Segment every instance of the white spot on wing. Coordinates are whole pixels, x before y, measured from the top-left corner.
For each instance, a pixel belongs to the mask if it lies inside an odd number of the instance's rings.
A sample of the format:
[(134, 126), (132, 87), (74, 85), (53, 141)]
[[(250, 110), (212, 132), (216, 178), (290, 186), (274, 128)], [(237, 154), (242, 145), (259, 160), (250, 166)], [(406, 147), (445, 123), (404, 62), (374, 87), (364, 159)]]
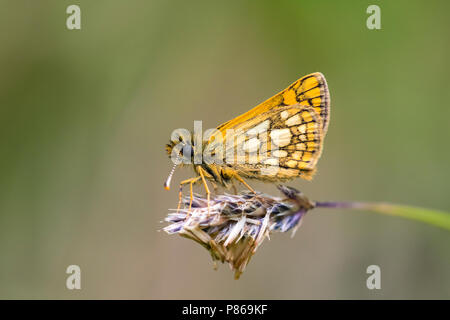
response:
[(270, 134), (271, 140), (272, 138), (273, 143), (280, 147), (282, 147), (290, 144), (292, 134), (288, 128), (284, 128), (286, 129), (280, 129), (272, 130)]
[(299, 115), (297, 115), (299, 114), (295, 115), (290, 118), (285, 122), (287, 126), (291, 126), (300, 124), (302, 122)]
[(302, 126), (301, 124), (298, 128), (299, 132), (303, 134), (306, 132), (306, 126), (304, 123)]
[(282, 150), (276, 150), (272, 152), (272, 155), (275, 157), (286, 157), (288, 153), (286, 152), (288, 151)]
[(268, 130), (270, 124), (270, 120), (265, 120), (256, 126), (248, 130), (247, 133), (250, 136), (254, 136), (259, 134)]
[(266, 159), (264, 162), (264, 164), (270, 165), (273, 166), (278, 166), (279, 164), (279, 163), (278, 159), (274, 158), (268, 158), (270, 159)]
[(296, 145), (296, 149), (299, 150), (306, 150), (306, 145), (303, 143), (299, 143)]

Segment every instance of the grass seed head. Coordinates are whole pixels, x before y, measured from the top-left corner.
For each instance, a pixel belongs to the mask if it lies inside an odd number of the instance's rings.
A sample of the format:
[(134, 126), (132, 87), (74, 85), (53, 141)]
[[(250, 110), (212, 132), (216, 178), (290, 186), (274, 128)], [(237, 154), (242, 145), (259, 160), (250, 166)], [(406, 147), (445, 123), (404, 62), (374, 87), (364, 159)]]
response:
[(275, 197), (258, 192), (255, 194), (247, 192), (243, 192), (237, 195), (225, 194), (215, 196), (210, 199), (209, 206), (206, 198), (195, 194), (192, 200), (191, 210), (189, 208), (191, 200), (189, 196), (182, 198), (183, 208), (171, 212), (164, 220), (170, 224), (163, 229), (169, 234), (177, 234), (195, 241), (207, 249), (210, 253), (214, 262), (227, 262), (235, 273), (235, 277), (237, 280), (264, 239), (274, 232), (286, 232), (290, 231), (294, 234), (307, 211), (315, 207), (315, 204), (298, 191), (293, 188), (285, 186), (278, 186), (283, 197)]

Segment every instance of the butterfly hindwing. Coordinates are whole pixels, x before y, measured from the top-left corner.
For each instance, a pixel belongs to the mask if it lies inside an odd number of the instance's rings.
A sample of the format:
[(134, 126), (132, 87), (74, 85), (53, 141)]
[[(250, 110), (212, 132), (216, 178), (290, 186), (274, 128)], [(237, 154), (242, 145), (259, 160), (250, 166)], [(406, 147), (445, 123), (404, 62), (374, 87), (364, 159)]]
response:
[(291, 179), (299, 176), (306, 179), (310, 179), (314, 173), (316, 164), (321, 154), (323, 135), (323, 123), (313, 107), (298, 104), (291, 106), (283, 106), (257, 115), (248, 121), (240, 122), (227, 130), (225, 144), (227, 149), (225, 154), (234, 154), (232, 162), (229, 157), (224, 161), (225, 165), (232, 166), (241, 176), (251, 178), (259, 177), (260, 179), (274, 181)]

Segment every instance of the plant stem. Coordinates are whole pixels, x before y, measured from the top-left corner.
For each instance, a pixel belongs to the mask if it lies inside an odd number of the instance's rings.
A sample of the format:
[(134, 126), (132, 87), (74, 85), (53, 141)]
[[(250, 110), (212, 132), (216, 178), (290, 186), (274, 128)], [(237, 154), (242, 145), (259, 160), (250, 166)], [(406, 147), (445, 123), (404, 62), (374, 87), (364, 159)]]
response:
[(430, 209), (385, 203), (377, 203), (355, 202), (316, 202), (316, 208), (341, 208), (365, 210), (372, 211), (378, 213), (401, 217), (410, 219), (426, 223), (449, 230), (450, 230), (450, 214), (445, 212)]

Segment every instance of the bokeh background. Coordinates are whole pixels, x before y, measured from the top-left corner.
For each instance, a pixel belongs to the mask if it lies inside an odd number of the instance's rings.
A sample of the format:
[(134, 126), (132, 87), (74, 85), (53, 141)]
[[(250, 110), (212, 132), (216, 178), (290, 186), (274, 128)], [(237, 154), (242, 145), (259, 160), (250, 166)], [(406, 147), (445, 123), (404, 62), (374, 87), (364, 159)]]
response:
[[(238, 282), (225, 264), (214, 272), (208, 252), (191, 241), (158, 231), (169, 208), (177, 207), (177, 188), (165, 192), (162, 186), (172, 165), (163, 148), (174, 128), (193, 128), (193, 120), (203, 120), (203, 128), (212, 128), (256, 105), (304, 75), (318, 70), (326, 75), (332, 98), (331, 121), (318, 173), (312, 182), (296, 180), (289, 184), (317, 200), (358, 200), (387, 201), (445, 210), (450, 210), (449, 183), (450, 55), (448, 1), (230, 1), (100, 0), (92, 1), (46, 0), (34, 1), (2, 0), (0, 14), (0, 142), (0, 298), (131, 299), (287, 299), (362, 298), (373, 299), (450, 298), (450, 232), (408, 220), (357, 211), (316, 210), (309, 214), (294, 238), (279, 233), (263, 244)], [(68, 291), (65, 286), (67, 265), (78, 264), (82, 271), (82, 290)], [(366, 289), (366, 267), (374, 263), (382, 267), (382, 290)], [(73, 3), (81, 6), (82, 30), (66, 30), (66, 8)], [(382, 31), (366, 29), (366, 9), (371, 3), (381, 6)], [(192, 174), (189, 169), (177, 170), (173, 185)], [(277, 194), (273, 185), (251, 184), (259, 190)]]

